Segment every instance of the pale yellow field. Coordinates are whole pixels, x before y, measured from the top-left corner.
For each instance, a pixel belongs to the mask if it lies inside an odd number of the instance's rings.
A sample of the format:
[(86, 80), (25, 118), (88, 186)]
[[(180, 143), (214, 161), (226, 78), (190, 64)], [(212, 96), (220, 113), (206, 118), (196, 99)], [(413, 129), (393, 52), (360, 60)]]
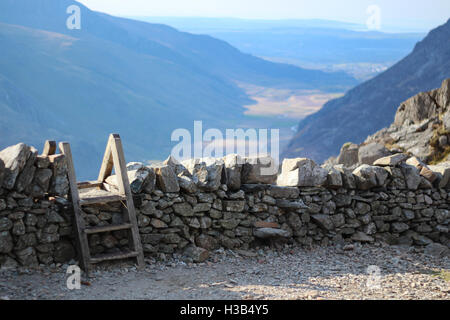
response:
[(244, 114), (248, 115), (261, 116), (282, 116), (288, 118), (301, 119), (317, 111), (329, 100), (342, 96), (343, 93), (338, 94), (334, 93), (326, 93), (315, 90), (291, 90), (267, 88), (244, 84), (239, 84), (253, 100), (258, 102), (255, 104), (245, 106), (247, 110)]

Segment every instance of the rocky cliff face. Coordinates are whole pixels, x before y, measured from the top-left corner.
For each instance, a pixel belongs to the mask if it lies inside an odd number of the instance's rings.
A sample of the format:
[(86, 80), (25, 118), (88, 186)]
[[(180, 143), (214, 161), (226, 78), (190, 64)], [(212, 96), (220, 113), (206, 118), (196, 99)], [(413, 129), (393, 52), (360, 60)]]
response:
[[(297, 133), (284, 153), (284, 157), (293, 157), (304, 156), (321, 162), (330, 157), (339, 153), (339, 148), (345, 143), (349, 141), (360, 143), (369, 135), (391, 124), (397, 108), (400, 103), (422, 91), (427, 91), (438, 87), (443, 80), (450, 77), (450, 19), (447, 23), (431, 31), (424, 40), (418, 43), (412, 53), (382, 74), (350, 90), (344, 97), (330, 101), (318, 112), (304, 119), (299, 125)], [(409, 104), (431, 105), (433, 101), (438, 106), (441, 102), (434, 101), (433, 93), (429, 96), (422, 94), (417, 101), (410, 101)], [(432, 106), (429, 110), (417, 110), (419, 113), (413, 117), (414, 121), (419, 122), (426, 117), (429, 118), (434, 112)], [(397, 125), (403, 118), (411, 116), (405, 107), (405, 113), (396, 120)]]
[(442, 82), (441, 88), (417, 94), (399, 105), (394, 122), (388, 127), (383, 129), (368, 137), (362, 144), (358, 145), (347, 143), (341, 148), (341, 152), (335, 162), (351, 167), (361, 164), (373, 164), (377, 159), (391, 154), (403, 152), (415, 156), (426, 164), (435, 164), (450, 160), (450, 78)]

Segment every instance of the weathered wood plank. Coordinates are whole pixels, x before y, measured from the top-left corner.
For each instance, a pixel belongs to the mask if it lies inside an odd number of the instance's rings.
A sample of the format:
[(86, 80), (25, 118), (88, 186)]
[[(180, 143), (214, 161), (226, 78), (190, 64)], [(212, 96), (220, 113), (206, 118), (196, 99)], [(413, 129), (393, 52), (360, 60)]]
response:
[(132, 224), (131, 234), (129, 237), (130, 242), (133, 243), (135, 251), (139, 253), (137, 256), (137, 263), (139, 268), (145, 267), (142, 246), (138, 229), (135, 209), (131, 189), (129, 183), (124, 154), (121, 140), (119, 134), (113, 134), (109, 137), (112, 141), (111, 149), (115, 168), (115, 172), (117, 176), (119, 191), (120, 194), (125, 194), (127, 206), (126, 210), (127, 214), (123, 214), (125, 219)]
[(103, 185), (103, 183), (98, 181), (87, 181), (85, 182), (79, 182), (77, 183), (78, 189), (98, 188), (102, 187)]
[(118, 194), (113, 194), (109, 195), (93, 197), (81, 198), (80, 201), (80, 205), (84, 205), (97, 204), (113, 202), (121, 201), (125, 201), (127, 200), (126, 196)]
[(98, 255), (90, 258), (90, 263), (94, 264), (97, 263), (104, 261), (113, 260), (124, 259), (128, 258), (137, 257), (139, 256), (139, 252), (135, 251), (128, 251), (130, 252), (111, 253)]
[(128, 223), (124, 224), (116, 225), (110, 225), (98, 227), (89, 227), (85, 229), (85, 231), (87, 234), (91, 234), (98, 233), (115, 231), (122, 230), (130, 229), (132, 228), (132, 224)]
[(111, 146), (113, 142), (113, 136), (111, 135), (110, 134), (107, 144), (104, 155), (99, 173), (98, 179), (96, 179), (100, 182), (104, 182), (107, 177), (111, 175), (114, 164), (111, 150)]
[(88, 276), (90, 267), (89, 264), (90, 254), (87, 237), (84, 232), (85, 224), (81, 216), (80, 206), (79, 201), (79, 196), (75, 172), (72, 155), (71, 151), (70, 144), (66, 142), (60, 142), (59, 147), (60, 151), (65, 155), (67, 163), (68, 169), (68, 173), (69, 183), (71, 194), (71, 198), (74, 210), (75, 221), (75, 225), (77, 233), (80, 258), (80, 262), (82, 267)]

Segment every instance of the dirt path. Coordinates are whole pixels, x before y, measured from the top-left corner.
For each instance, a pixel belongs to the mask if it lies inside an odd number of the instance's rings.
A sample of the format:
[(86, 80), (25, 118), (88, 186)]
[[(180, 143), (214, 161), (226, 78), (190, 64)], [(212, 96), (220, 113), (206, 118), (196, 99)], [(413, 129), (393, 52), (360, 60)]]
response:
[(82, 285), (80, 290), (69, 290), (66, 286), (66, 273), (67, 265), (41, 268), (40, 270), (0, 270), (0, 299), (7, 299), (446, 299), (450, 299), (450, 259), (429, 257), (415, 249), (410, 248), (394, 247), (357, 246), (352, 250), (346, 251), (334, 248), (316, 248), (310, 250), (286, 247), (278, 250), (268, 248), (243, 252), (221, 251), (214, 253), (206, 263), (198, 264), (187, 264), (174, 258), (164, 262), (149, 262), (145, 270), (138, 272), (131, 263), (125, 262), (99, 266), (94, 273), (89, 285)]

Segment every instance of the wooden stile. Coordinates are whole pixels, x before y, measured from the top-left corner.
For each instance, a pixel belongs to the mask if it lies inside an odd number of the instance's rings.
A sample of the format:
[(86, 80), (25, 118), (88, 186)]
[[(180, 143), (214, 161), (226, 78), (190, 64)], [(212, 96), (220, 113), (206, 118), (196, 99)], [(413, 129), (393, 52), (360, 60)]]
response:
[[(80, 257), (81, 266), (85, 271), (88, 276), (92, 265), (102, 261), (130, 258), (136, 258), (138, 268), (144, 268), (144, 257), (136, 218), (136, 214), (129, 182), (121, 140), (119, 134), (110, 134), (97, 181), (77, 182), (70, 146), (68, 142), (61, 142), (59, 145), (60, 152), (65, 155), (67, 159), (70, 193), (73, 205), (75, 218), (74, 220), (78, 239), (78, 250)], [(123, 217), (124, 223), (119, 225), (112, 225), (100, 227), (87, 227), (82, 216), (82, 206), (87, 205), (114, 202), (122, 200), (124, 204), (123, 213)], [(89, 248), (87, 235), (97, 233), (107, 232), (128, 229), (130, 249), (129, 251), (91, 256)], [(118, 182), (119, 192), (109, 192), (103, 188), (104, 183), (106, 178), (111, 175), (114, 167)], [(52, 144), (48, 140), (44, 149), (44, 153), (52, 154)]]

